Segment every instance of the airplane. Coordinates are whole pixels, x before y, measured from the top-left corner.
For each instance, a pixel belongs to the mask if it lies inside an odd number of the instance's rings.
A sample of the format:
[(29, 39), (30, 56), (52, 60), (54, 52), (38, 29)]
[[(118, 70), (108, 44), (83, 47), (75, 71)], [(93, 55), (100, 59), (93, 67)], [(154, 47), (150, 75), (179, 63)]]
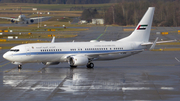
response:
[(155, 47), (156, 43), (175, 42), (177, 40), (161, 41), (157, 42), (158, 38), (156, 38), (154, 42), (149, 42), (149, 38), (152, 24), (155, 7), (149, 7), (145, 14), (133, 32), (128, 36), (122, 39), (120, 39), (116, 41), (103, 41), (77, 42), (55, 42), (55, 38), (54, 36), (51, 42), (52, 43), (40, 43), (26, 44), (18, 45), (12, 48), (7, 52), (2, 57), (10, 61), (14, 64), (18, 64), (18, 69), (22, 69), (22, 64), (25, 63), (41, 63), (45, 65), (56, 65), (63, 62), (68, 62), (71, 68), (72, 67), (83, 66), (87, 66), (87, 68), (91, 68), (95, 67), (93, 61), (97, 61), (110, 60), (119, 59), (127, 57), (144, 51), (148, 49), (152, 49)]
[(2, 19), (6, 19), (11, 21), (11, 23), (12, 23), (16, 22), (14, 23), (18, 24), (18, 22), (23, 22), (23, 24), (26, 23), (26, 24), (33, 23), (35, 22), (33, 21), (44, 18), (49, 18), (47, 17), (41, 17), (27, 18), (25, 15), (21, 14), (18, 16), (18, 18), (2, 17), (0, 17)]

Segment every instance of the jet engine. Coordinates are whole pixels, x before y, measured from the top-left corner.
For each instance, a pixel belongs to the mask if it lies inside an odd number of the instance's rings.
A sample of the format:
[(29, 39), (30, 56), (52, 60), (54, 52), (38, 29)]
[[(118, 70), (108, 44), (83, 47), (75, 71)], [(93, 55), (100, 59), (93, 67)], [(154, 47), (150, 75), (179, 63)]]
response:
[(15, 22), (12, 18), (11, 22), (14, 23)]
[(32, 19), (29, 21), (32, 23), (35, 21)]
[(81, 66), (89, 64), (88, 63), (88, 58), (84, 56), (71, 56), (69, 59), (68, 63), (73, 66)]
[(42, 62), (42, 64), (47, 65), (57, 65), (61, 62)]

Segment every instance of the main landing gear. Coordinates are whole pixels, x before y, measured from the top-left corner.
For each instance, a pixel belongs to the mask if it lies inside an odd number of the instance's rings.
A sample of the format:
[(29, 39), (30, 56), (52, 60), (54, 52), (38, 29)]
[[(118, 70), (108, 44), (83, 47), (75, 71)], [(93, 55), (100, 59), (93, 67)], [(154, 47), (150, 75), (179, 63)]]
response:
[[(87, 68), (93, 68), (94, 66), (94, 64), (93, 63), (89, 63), (85, 66), (87, 66)], [(76, 68), (78, 66), (70, 65), (71, 68)]]
[(70, 65), (71, 68), (76, 68), (78, 66)]
[(94, 66), (94, 64), (93, 63), (89, 63), (85, 66), (87, 66), (87, 68), (93, 68)]

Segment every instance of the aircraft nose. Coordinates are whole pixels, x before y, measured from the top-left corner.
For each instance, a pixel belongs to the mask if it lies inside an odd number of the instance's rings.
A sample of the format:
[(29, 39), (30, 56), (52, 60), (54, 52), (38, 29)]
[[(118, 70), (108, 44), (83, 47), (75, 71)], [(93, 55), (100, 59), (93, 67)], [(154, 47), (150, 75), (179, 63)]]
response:
[(6, 58), (6, 54), (7, 53), (3, 54), (3, 58), (7, 59)]
[(4, 58), (8, 60), (8, 53), (7, 52), (3, 55), (3, 59)]

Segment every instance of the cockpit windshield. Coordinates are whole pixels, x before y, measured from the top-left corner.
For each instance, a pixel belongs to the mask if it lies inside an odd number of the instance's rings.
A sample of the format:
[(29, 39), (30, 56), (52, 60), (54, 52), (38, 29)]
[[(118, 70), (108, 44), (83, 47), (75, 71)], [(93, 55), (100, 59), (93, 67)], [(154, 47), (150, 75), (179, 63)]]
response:
[(18, 52), (20, 50), (18, 49), (10, 49), (10, 51)]

